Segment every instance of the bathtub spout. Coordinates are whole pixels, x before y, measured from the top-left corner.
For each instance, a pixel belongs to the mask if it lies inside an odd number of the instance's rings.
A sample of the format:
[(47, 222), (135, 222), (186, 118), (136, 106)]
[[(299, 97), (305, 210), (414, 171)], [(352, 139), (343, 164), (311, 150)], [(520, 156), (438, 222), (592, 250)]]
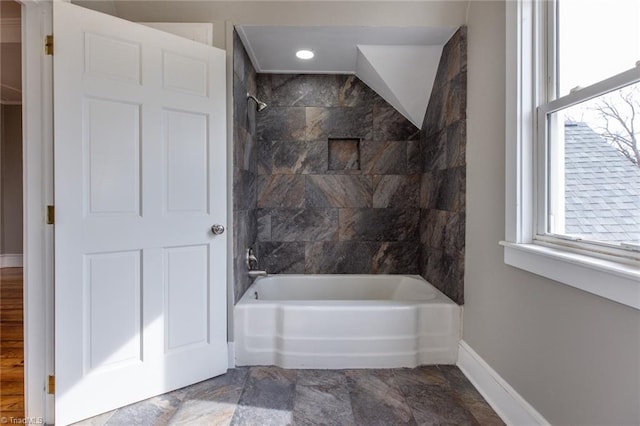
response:
[(266, 271), (262, 270), (250, 270), (249, 269), (248, 274), (250, 278), (254, 278), (258, 277), (267, 276), (268, 274)]

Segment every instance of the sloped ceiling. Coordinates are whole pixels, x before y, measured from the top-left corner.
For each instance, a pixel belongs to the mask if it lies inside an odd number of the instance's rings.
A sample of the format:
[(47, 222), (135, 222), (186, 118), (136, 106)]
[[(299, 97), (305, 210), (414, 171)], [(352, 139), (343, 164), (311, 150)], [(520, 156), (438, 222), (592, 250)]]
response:
[(439, 45), (435, 46), (370, 46), (358, 45), (358, 60), (356, 70), (358, 77), (375, 90), (417, 127), (421, 128), (429, 101), (443, 47)]
[[(360, 26), (340, 27), (324, 27), (264, 26), (241, 25), (236, 28), (258, 73), (344, 73), (355, 74), (393, 106), (417, 127), (421, 127), (443, 47), (458, 27), (364, 27)], [(306, 61), (298, 59), (294, 53), (301, 48), (315, 51), (315, 58)]]

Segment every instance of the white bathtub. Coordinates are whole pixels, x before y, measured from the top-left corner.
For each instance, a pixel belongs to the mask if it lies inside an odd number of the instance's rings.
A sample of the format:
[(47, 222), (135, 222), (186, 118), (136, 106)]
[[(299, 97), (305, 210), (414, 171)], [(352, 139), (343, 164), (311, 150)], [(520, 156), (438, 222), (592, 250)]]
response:
[(235, 356), (236, 365), (274, 365), (286, 368), (384, 368), (413, 367), (426, 364), (454, 364), (457, 360), (457, 351), (460, 334), (460, 307), (419, 276), (389, 275), (275, 275), (256, 279), (234, 308)]

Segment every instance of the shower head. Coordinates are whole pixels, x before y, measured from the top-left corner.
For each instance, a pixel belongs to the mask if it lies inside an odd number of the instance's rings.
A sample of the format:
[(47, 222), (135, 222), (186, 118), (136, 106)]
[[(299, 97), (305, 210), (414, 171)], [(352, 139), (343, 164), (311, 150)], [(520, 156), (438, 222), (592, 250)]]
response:
[(259, 100), (254, 96), (248, 93), (247, 94), (247, 99), (253, 99), (256, 103), (256, 109), (258, 112), (263, 111), (266, 107), (267, 109), (267, 104)]

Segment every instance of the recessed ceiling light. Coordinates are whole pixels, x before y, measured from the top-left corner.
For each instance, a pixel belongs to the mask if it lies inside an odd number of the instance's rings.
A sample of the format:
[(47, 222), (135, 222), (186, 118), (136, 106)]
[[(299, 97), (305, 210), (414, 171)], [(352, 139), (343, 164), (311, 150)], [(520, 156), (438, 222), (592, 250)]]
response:
[(304, 49), (302, 50), (298, 50), (296, 53), (296, 57), (300, 59), (307, 60), (312, 59), (315, 55), (313, 51)]

